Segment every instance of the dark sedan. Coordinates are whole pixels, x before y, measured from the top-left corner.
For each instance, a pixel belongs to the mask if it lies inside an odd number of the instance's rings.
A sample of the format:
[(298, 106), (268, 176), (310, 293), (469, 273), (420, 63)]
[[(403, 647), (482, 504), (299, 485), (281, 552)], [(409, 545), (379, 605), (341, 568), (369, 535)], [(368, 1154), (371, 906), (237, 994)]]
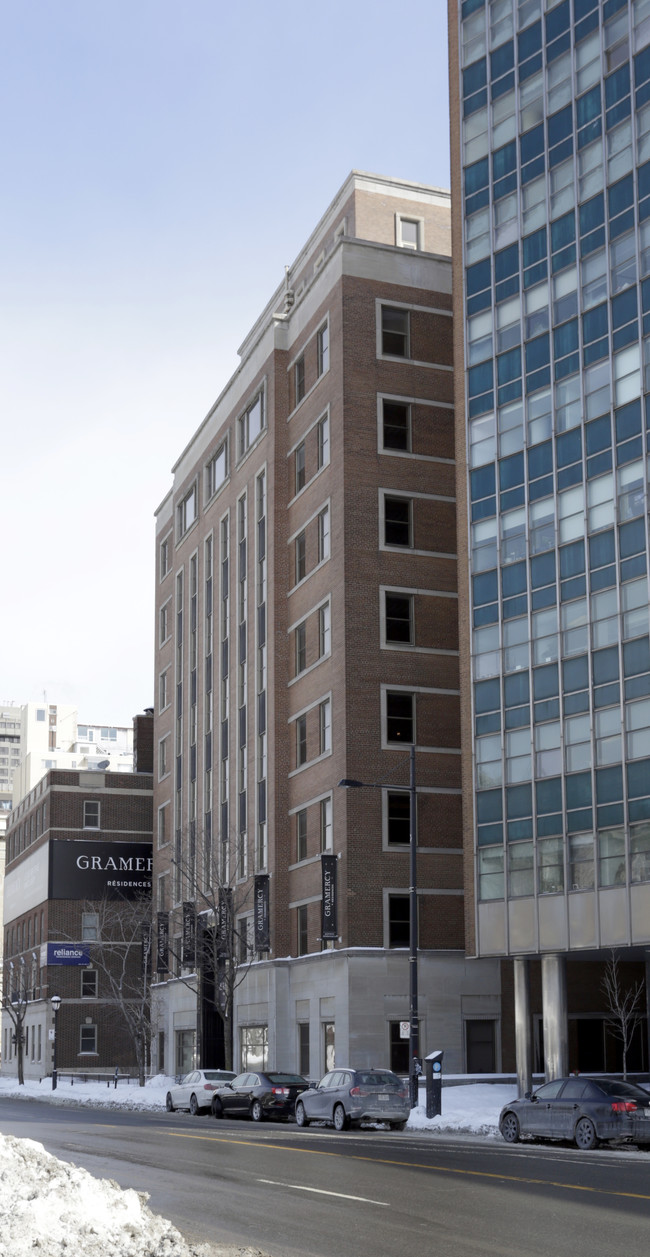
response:
[(640, 1144), (650, 1144), (650, 1094), (635, 1084), (608, 1079), (573, 1076), (549, 1082), (524, 1098), (512, 1101), (502, 1109), (499, 1121), (500, 1131), (507, 1142), (513, 1143), (524, 1137), (571, 1140), (582, 1150), (593, 1149), (600, 1141), (623, 1140)]
[(218, 1087), (212, 1097), (211, 1112), (214, 1117), (246, 1117), (258, 1122), (268, 1118), (288, 1118), (294, 1115), (296, 1097), (309, 1087), (307, 1080), (299, 1075), (275, 1071), (263, 1073), (257, 1071), (239, 1074), (230, 1082)]

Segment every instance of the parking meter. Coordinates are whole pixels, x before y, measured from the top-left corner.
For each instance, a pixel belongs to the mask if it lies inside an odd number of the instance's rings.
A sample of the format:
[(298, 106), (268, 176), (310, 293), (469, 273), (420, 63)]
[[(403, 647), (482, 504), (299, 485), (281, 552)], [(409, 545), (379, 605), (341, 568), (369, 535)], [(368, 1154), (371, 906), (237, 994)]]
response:
[(440, 1050), (430, 1053), (425, 1059), (426, 1091), (426, 1117), (430, 1118), (441, 1115), (442, 1066), (444, 1051)]

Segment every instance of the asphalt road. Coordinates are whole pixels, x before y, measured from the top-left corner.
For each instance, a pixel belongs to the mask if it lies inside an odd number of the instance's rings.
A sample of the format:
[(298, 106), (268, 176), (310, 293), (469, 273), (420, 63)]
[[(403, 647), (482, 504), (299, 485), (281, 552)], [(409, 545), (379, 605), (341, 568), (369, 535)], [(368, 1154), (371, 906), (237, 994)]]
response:
[(398, 1134), (374, 1129), (337, 1134), (325, 1128), (298, 1129), (293, 1125), (222, 1121), (179, 1114), (114, 1113), (84, 1108), (54, 1109), (36, 1101), (0, 1100), (0, 1132), (39, 1140), (52, 1153), (126, 1186), (149, 1192), (151, 1207), (172, 1220), (188, 1239), (254, 1245), (278, 1257), (506, 1257), (647, 1257), (650, 1234), (650, 1152), (598, 1150), (587, 1154), (561, 1145), (506, 1145), (497, 1141)]

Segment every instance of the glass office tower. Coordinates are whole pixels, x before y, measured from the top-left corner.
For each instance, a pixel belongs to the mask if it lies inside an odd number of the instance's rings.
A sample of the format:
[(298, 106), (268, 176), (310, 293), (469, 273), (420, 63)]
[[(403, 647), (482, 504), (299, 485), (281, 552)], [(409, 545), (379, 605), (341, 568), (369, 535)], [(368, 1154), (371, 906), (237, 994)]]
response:
[[(464, 642), (465, 786), (474, 803), (467, 810), (465, 842), (475, 877), (470, 925), (477, 955), (513, 956), (519, 1079), (530, 1073), (531, 1034), (529, 957), (541, 957), (543, 1062), (550, 1077), (580, 1063), (571, 1044), (572, 962), (592, 962), (595, 987), (599, 960), (615, 947), (623, 961), (645, 966), (650, 937), (650, 650), (648, 614), (648, 436), (650, 395), (650, 0), (465, 0), (450, 2), (452, 163), (455, 273), (457, 389), (457, 445), (460, 536), (467, 566), (461, 596)], [(640, 1050), (647, 1068), (647, 1031)]]

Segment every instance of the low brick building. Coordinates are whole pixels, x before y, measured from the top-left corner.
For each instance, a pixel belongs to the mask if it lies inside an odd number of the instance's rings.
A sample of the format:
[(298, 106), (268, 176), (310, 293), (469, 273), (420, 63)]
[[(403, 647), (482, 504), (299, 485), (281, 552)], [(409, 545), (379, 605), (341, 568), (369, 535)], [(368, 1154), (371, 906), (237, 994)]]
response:
[(2, 1021), (2, 1067), (5, 1074), (17, 1073), (16, 1013), (22, 1028), (24, 1077), (46, 1077), (52, 1072), (54, 1016), (50, 999), (57, 994), (62, 1002), (56, 1019), (58, 1071), (92, 1074), (136, 1070), (136, 1052), (105, 969), (115, 972), (123, 963), (135, 992), (142, 972), (142, 922), (148, 917), (151, 891), (152, 833), (151, 714), (135, 719), (136, 744), (141, 733), (137, 773), (50, 770), (13, 810), (7, 835), (3, 933), (5, 1005), (11, 1003), (13, 1015), (4, 1007)]
[[(422, 1051), (445, 1045), (451, 1069), (476, 1068), (475, 1044), (493, 1069), (498, 1061), (499, 972), (497, 964), (466, 965), (464, 952), (449, 194), (439, 189), (355, 172), (347, 179), (240, 348), (241, 364), (173, 468), (173, 487), (157, 511), (157, 698), (155, 714), (155, 905), (161, 930), (157, 1064), (171, 1071), (223, 1062), (223, 1034), (206, 1004), (191, 989), (194, 963), (181, 941), (189, 900), (207, 917), (220, 892), (229, 892), (240, 971), (233, 1017), (234, 1067), (265, 1061), (318, 1076), (332, 1063), (407, 1065), (409, 898), (409, 752), (415, 744), (418, 823), (420, 1017)], [(385, 789), (338, 790), (342, 778), (389, 784)], [(323, 887), (335, 892), (336, 917), (325, 923)]]

